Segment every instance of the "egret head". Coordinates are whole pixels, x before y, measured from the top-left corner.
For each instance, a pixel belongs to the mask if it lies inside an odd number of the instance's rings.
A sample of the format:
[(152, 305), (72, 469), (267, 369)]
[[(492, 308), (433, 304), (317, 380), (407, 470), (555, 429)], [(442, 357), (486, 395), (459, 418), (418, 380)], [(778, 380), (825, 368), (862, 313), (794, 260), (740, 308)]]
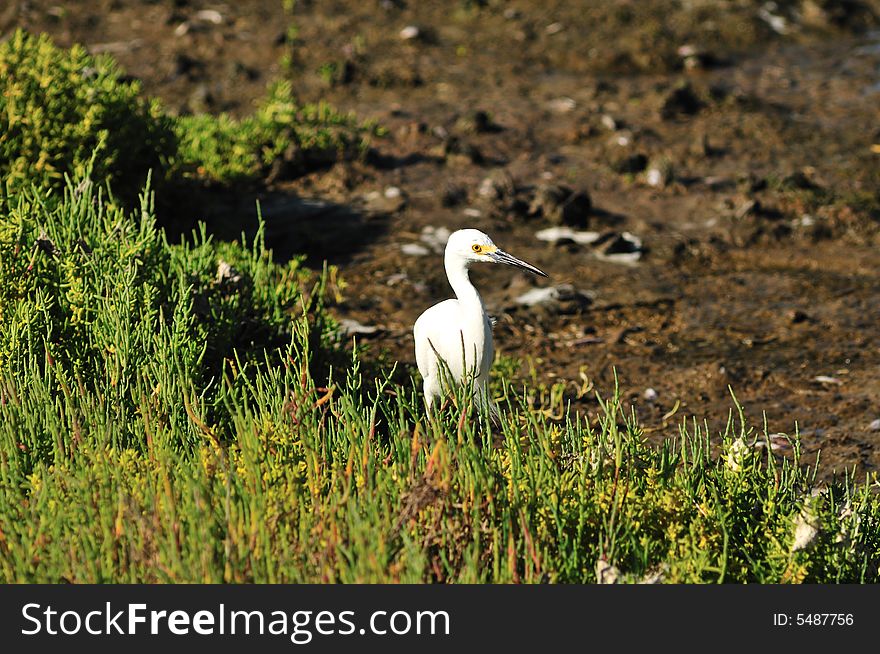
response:
[(461, 229), (451, 234), (446, 245), (446, 259), (454, 258), (460, 260), (467, 268), (473, 263), (500, 263), (516, 267), (542, 276), (547, 277), (546, 273), (531, 265), (518, 259), (498, 248), (487, 234), (475, 229)]

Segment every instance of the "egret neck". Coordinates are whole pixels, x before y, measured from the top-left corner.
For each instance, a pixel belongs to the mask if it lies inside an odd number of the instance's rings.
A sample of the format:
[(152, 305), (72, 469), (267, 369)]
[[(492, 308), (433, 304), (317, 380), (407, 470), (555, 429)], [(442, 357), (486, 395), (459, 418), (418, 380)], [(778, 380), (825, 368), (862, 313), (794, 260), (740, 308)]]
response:
[(462, 345), (467, 344), (464, 354), (465, 368), (471, 374), (475, 374), (480, 363), (476, 354), (484, 351), (485, 344), (486, 320), (486, 314), (481, 296), (469, 278), (469, 263), (456, 253), (447, 251), (444, 257), (444, 265), (448, 280), (459, 303), (460, 317), (459, 333), (454, 336), (462, 341)]

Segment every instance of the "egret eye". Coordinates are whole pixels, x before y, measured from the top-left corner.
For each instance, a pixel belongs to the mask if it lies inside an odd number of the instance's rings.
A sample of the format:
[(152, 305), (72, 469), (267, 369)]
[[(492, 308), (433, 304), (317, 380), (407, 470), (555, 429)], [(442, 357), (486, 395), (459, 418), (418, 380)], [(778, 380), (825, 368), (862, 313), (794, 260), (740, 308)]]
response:
[(482, 248), (481, 247), (479, 244), (474, 244), (472, 247), (473, 252), (478, 253), (480, 253)]

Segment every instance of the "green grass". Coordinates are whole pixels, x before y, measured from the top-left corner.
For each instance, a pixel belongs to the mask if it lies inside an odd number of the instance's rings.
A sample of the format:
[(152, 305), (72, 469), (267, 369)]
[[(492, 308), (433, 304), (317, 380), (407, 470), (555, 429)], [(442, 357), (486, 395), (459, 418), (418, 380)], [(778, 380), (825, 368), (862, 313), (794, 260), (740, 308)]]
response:
[(170, 244), (158, 228), (147, 195), (132, 216), (107, 203), (93, 185), (73, 182), (62, 197), (42, 190), (19, 194), (0, 205), (0, 582), (595, 582), (600, 561), (622, 582), (877, 582), (880, 557), (880, 505), (875, 478), (857, 484), (850, 474), (818, 488), (813, 469), (792, 461), (752, 447), (756, 436), (734, 409), (724, 434), (713, 434), (695, 421), (682, 424), (680, 437), (656, 447), (646, 442), (634, 413), (612, 392), (595, 416), (568, 412), (561, 387), (530, 386), (522, 391), (495, 382), (503, 413), (496, 426), (474, 412), (462, 390), (435, 420), (425, 417), (415, 383), (394, 384), (390, 369), (367, 372), (366, 363), (340, 350), (321, 300), (324, 280), (295, 261), (278, 265), (261, 243), (217, 243), (198, 233), (190, 244)]

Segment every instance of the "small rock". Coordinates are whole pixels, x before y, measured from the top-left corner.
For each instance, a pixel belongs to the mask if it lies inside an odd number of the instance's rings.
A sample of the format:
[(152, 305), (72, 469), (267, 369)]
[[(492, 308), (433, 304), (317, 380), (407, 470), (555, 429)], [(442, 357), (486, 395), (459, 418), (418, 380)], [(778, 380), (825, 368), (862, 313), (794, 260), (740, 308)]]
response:
[(609, 141), (609, 146), (614, 147), (626, 148), (632, 145), (634, 139), (634, 135), (632, 131), (627, 129), (623, 129), (615, 133)]
[(790, 440), (786, 434), (780, 433), (774, 433), (758, 439), (755, 444), (755, 447), (759, 449), (769, 446), (770, 450), (774, 452), (787, 453), (791, 452), (793, 448)]
[(795, 521), (795, 527), (794, 540), (791, 547), (792, 552), (806, 549), (813, 545), (819, 535), (820, 527), (819, 519), (810, 507), (805, 506), (799, 513)]
[(665, 187), (672, 183), (674, 179), (674, 169), (670, 160), (665, 157), (660, 157), (649, 164), (645, 175), (645, 179), (648, 185), (655, 187)]
[(642, 240), (638, 237), (625, 231), (619, 234), (612, 233), (601, 241), (601, 247), (596, 254), (598, 258), (609, 261), (627, 264), (633, 264), (638, 262), (641, 258), (644, 252)]
[(603, 559), (598, 559), (596, 563), (596, 573), (597, 583), (602, 584), (616, 584), (620, 575), (620, 570)]
[(789, 24), (787, 19), (783, 16), (771, 12), (778, 10), (778, 5), (774, 2), (766, 2), (757, 12), (758, 17), (765, 22), (776, 32), (783, 35), (789, 33)]
[(568, 225), (574, 227), (584, 227), (588, 225), (592, 204), (589, 194), (585, 191), (573, 191), (569, 188), (561, 185), (546, 184), (538, 187), (528, 211), (530, 216), (541, 216), (552, 223)]
[(799, 310), (793, 310), (790, 314), (790, 319), (793, 324), (797, 324), (805, 322), (810, 320), (810, 316), (803, 311)]
[(399, 35), (401, 39), (406, 40), (413, 40), (419, 38), (421, 34), (421, 30), (416, 25), (410, 25), (405, 27), (400, 31)]
[(749, 447), (741, 436), (733, 441), (727, 451), (726, 460), (725, 460), (727, 468), (736, 473), (741, 472), (750, 452)]
[(699, 98), (691, 86), (688, 82), (684, 82), (677, 85), (667, 94), (662, 103), (660, 111), (661, 117), (665, 120), (670, 120), (682, 115), (692, 115), (698, 113), (703, 106), (703, 102)]
[(565, 226), (561, 227), (552, 227), (538, 231), (535, 235), (538, 240), (544, 241), (556, 244), (558, 243), (571, 242), (583, 245), (588, 245), (597, 241), (601, 236), (600, 232), (589, 231), (577, 231)]
[(825, 385), (842, 385), (843, 381), (840, 379), (835, 377), (824, 375), (819, 375), (814, 378), (813, 381)]
[(559, 295), (556, 287), (547, 287), (545, 288), (535, 288), (528, 291), (515, 298), (516, 303), (528, 306), (533, 306), (545, 304), (555, 301)]
[(872, 24), (876, 19), (876, 15), (871, 7), (871, 3), (857, 0), (840, 1), (830, 0), (802, 0), (800, 6), (802, 23), (825, 29), (832, 28), (854, 28), (858, 30), (861, 25)]
[(640, 584), (651, 585), (664, 583), (668, 569), (668, 565), (664, 563), (660, 566), (652, 570), (647, 571), (643, 577), (636, 583)]
[(35, 244), (38, 249), (56, 259), (61, 253), (61, 251), (53, 242), (45, 231), (41, 229), (41, 231), (37, 239)]
[(561, 284), (556, 286), (540, 288), (534, 288), (518, 296), (514, 300), (516, 304), (532, 308), (542, 308), (558, 315), (570, 315), (578, 313), (586, 309), (592, 304), (593, 300), (590, 294), (579, 290), (570, 284)]
[(621, 123), (611, 116), (607, 114), (603, 114), (600, 120), (601, 125), (606, 129), (610, 131), (616, 131), (621, 128)]
[(197, 74), (204, 69), (204, 62), (185, 53), (177, 53), (173, 60), (174, 77), (195, 74)]
[(811, 179), (805, 172), (801, 170), (785, 176), (781, 182), (781, 187), (786, 189), (799, 190), (811, 190), (813, 191), (820, 190), (822, 187)]
[(218, 264), (216, 279), (217, 285), (226, 292), (232, 293), (236, 293), (243, 290), (244, 286), (242, 274), (227, 262), (221, 259)]
[(426, 247), (420, 244), (416, 243), (407, 243), (400, 246), (402, 253), (412, 256), (425, 256), (430, 254), (430, 250)]
[(450, 136), (444, 140), (441, 149), (442, 156), (446, 162), (452, 164), (459, 163), (466, 164), (470, 163), (478, 165), (484, 163), (484, 158), (479, 149), (475, 146), (454, 136)]
[(386, 284), (391, 287), (395, 286), (402, 282), (407, 281), (409, 278), (406, 272), (399, 272), (389, 275), (385, 280)]
[(700, 157), (708, 157), (713, 155), (716, 151), (711, 144), (708, 135), (705, 133), (701, 133), (694, 138), (689, 147), (689, 152), (694, 155)]
[(342, 334), (346, 336), (359, 335), (367, 336), (377, 334), (382, 330), (378, 327), (373, 325), (364, 325), (355, 320), (344, 318), (337, 320)]
[(761, 207), (760, 203), (757, 200), (751, 199), (746, 201), (737, 208), (734, 215), (739, 221), (749, 216), (753, 216), (760, 213)]
[(471, 218), (478, 218), (482, 216), (482, 211), (476, 208), (469, 207), (464, 209), (463, 214)]
[(574, 110), (577, 106), (574, 99), (567, 97), (559, 97), (549, 101), (547, 106), (553, 111), (557, 113), (568, 113)]
[(861, 525), (861, 519), (858, 513), (853, 512), (850, 500), (847, 500), (840, 509), (838, 514), (841, 527), (835, 537), (835, 543), (849, 544)]
[(612, 156), (610, 162), (610, 166), (613, 171), (619, 174), (634, 174), (642, 172), (647, 167), (648, 161), (647, 156), (642, 153), (635, 153), (624, 151)]
[(545, 27), (545, 32), (549, 35), (553, 35), (562, 31), (566, 28), (561, 22), (555, 22), (550, 24)]
[(880, 418), (874, 420), (869, 424), (868, 429), (871, 431), (880, 431)]
[(196, 12), (193, 17), (194, 19), (218, 25), (223, 22), (223, 17), (221, 13), (215, 10), (209, 9), (204, 9)]
[(449, 229), (444, 227), (425, 226), (420, 235), (420, 240), (436, 252), (441, 254), (445, 249), (445, 247), (451, 233)]
[(480, 197), (492, 200), (499, 199), (502, 195), (501, 189), (497, 188), (494, 183), (490, 178), (484, 178), (481, 182), (477, 192)]
[(461, 186), (451, 184), (447, 184), (443, 191), (441, 198), (441, 204), (445, 207), (454, 207), (463, 204), (467, 199), (467, 192), (465, 188)]
[(207, 84), (199, 83), (192, 90), (187, 99), (187, 109), (195, 113), (207, 112), (214, 103), (214, 98), (209, 89)]
[(502, 200), (513, 197), (516, 192), (516, 187), (514, 181), (511, 176), (506, 170), (501, 169), (497, 169), (490, 172), (488, 176), (482, 180), (478, 189), (478, 195), (483, 198), (490, 200)]
[(561, 211), (558, 217), (560, 223), (574, 227), (587, 227), (589, 223), (589, 219), (592, 208), (592, 202), (589, 194), (585, 191), (576, 191), (570, 195), (561, 207)]
[(468, 133), (485, 133), (499, 131), (498, 127), (492, 120), (487, 111), (478, 110), (467, 113), (456, 121), (456, 127), (463, 132)]
[(756, 193), (765, 190), (769, 184), (765, 177), (758, 176), (753, 173), (748, 173), (739, 175), (737, 181), (737, 185), (743, 193)]
[(649, 387), (649, 388), (645, 389), (642, 395), (643, 399), (649, 402), (654, 402), (658, 399), (659, 395), (655, 389)]
[(728, 177), (718, 176), (710, 176), (703, 178), (703, 183), (711, 190), (716, 192), (721, 191), (730, 190), (736, 187), (736, 184), (734, 180)]
[(661, 186), (665, 186), (663, 179), (662, 173), (658, 169), (654, 168), (649, 168), (646, 173), (646, 182), (651, 186), (657, 187)]
[(209, 9), (205, 9), (196, 12), (190, 19), (185, 21), (177, 26), (173, 33), (177, 37), (181, 37), (192, 31), (199, 31), (205, 29), (203, 24), (208, 23), (215, 25), (223, 24), (223, 17), (221, 13), (215, 10)]
[(571, 189), (563, 186), (548, 184), (539, 185), (536, 190), (529, 208), (529, 215), (534, 216), (541, 216), (549, 219), (554, 214), (561, 211), (561, 207), (571, 194)]
[(678, 56), (681, 57), (683, 67), (687, 70), (692, 70), (702, 68), (711, 68), (719, 63), (715, 56), (708, 52), (699, 48), (692, 44), (686, 44), (679, 47), (677, 51)]
[(107, 53), (117, 55), (130, 52), (135, 49), (141, 47), (143, 43), (142, 39), (131, 39), (131, 40), (100, 43), (92, 44), (88, 47), (90, 54), (98, 54)]
[(397, 187), (392, 186), (386, 188), (383, 192), (375, 191), (369, 192), (363, 196), (364, 207), (367, 212), (373, 214), (391, 214), (397, 212), (405, 206), (406, 202), (405, 194)]
[(216, 278), (219, 283), (228, 283), (235, 284), (241, 281), (242, 277), (240, 273), (236, 270), (227, 262), (221, 259), (218, 264), (218, 266)]

